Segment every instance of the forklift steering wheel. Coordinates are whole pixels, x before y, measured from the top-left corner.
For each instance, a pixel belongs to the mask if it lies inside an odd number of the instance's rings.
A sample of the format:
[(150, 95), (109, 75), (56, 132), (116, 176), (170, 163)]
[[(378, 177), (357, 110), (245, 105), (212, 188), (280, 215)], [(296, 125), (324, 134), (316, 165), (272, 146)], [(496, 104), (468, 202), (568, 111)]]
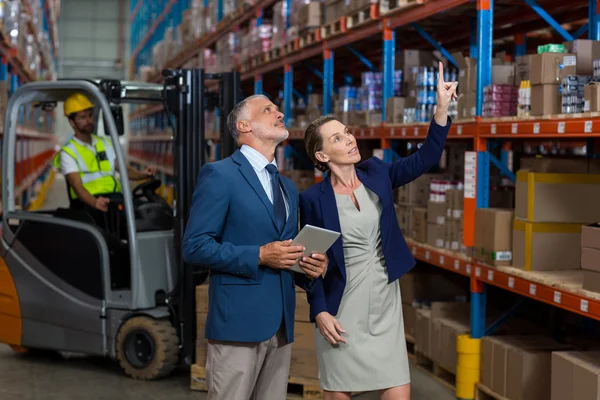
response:
[(152, 179), (138, 185), (133, 189), (132, 193), (135, 198), (143, 197), (145, 194), (149, 197), (154, 194), (157, 189), (162, 185), (162, 181), (153, 177)]

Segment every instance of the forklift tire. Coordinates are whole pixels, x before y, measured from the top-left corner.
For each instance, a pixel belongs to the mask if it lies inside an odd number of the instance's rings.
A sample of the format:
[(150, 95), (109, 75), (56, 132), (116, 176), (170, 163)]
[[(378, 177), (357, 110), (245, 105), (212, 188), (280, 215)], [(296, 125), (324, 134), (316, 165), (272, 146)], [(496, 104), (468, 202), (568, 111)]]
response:
[(169, 375), (178, 364), (179, 352), (179, 341), (176, 330), (168, 320), (158, 320), (144, 316), (137, 316), (126, 321), (119, 330), (116, 341), (117, 358), (121, 367), (127, 375), (136, 380), (155, 380)]

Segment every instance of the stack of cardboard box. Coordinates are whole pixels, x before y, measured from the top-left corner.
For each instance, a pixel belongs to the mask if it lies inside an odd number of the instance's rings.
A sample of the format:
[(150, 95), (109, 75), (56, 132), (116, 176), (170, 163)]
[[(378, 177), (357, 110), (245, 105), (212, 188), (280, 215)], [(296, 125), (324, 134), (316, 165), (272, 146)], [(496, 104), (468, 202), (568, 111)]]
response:
[[(397, 189), (397, 214), (401, 229), (404, 234), (418, 241), (426, 241), (426, 227), (421, 222), (426, 216), (426, 207), (429, 195), (429, 182), (427, 177), (422, 177)], [(416, 221), (416, 227), (412, 222)], [(417, 227), (419, 231), (414, 231)], [(415, 209), (417, 214), (415, 217)]]
[[(459, 67), (458, 90), (459, 94), (458, 105), (458, 119), (464, 119), (473, 118), (476, 114), (476, 91), (477, 59), (463, 56), (462, 53), (451, 54)], [(515, 64), (506, 62), (503, 54), (498, 54), (492, 60), (492, 85), (515, 85)]]
[(417, 106), (415, 97), (391, 97), (387, 99), (386, 106), (386, 123), (397, 124), (413, 122), (409, 120), (409, 115), (413, 115)]
[(330, 24), (336, 21), (346, 14), (346, 8), (350, 5), (351, 1), (349, 0), (325, 0), (325, 24)]
[(600, 399), (600, 352), (596, 351), (561, 351), (552, 353), (551, 364), (551, 373), (550, 378), (551, 396), (544, 399), (559, 400), (571, 399), (576, 400), (596, 400)]
[[(315, 324), (310, 322), (309, 317), (309, 306), (306, 296), (306, 292), (296, 287), (295, 331), (294, 329), (295, 340), (292, 347), (292, 358), (290, 368), (290, 376), (298, 378), (318, 379), (318, 364), (316, 356), (316, 351), (314, 339), (315, 329)], [(191, 373), (197, 378), (205, 378), (201, 376), (194, 375), (194, 370), (203, 370), (206, 364), (207, 350), (207, 341), (205, 338), (205, 327), (208, 309), (208, 291), (209, 285), (201, 285), (196, 287), (197, 342), (196, 343), (196, 361)]]
[(463, 221), (464, 193), (462, 189), (449, 189), (446, 193), (446, 202), (447, 208), (446, 223), (445, 246), (446, 249), (457, 252), (462, 250), (463, 236)]
[(458, 335), (469, 333), (469, 304), (461, 302), (432, 302), (430, 309), (417, 309), (415, 332), (416, 351), (431, 360), (435, 362), (444, 369), (452, 373), (456, 374), (457, 355), (456, 344)]
[[(548, 379), (551, 374), (552, 362), (552, 352), (556, 350), (568, 350), (569, 346), (560, 344), (547, 337), (535, 335), (525, 336), (487, 336), (482, 339), (482, 352), (481, 383), (498, 395), (509, 400), (549, 400), (551, 388), (548, 384)], [(564, 397), (560, 399), (566, 399), (571, 397)]]
[(600, 220), (600, 210), (595, 203), (600, 194), (600, 174), (590, 172), (590, 167), (596, 168), (594, 164), (585, 160), (572, 162), (546, 159), (539, 159), (530, 168), (517, 171), (515, 220), (513, 230), (513, 249), (514, 267), (530, 270), (554, 270), (579, 269), (581, 262), (581, 233), (583, 225)]
[(196, 357), (195, 364), (203, 369), (206, 365), (207, 353), (207, 341), (205, 337), (205, 329), (208, 310), (209, 298), (208, 294), (209, 284), (201, 285), (196, 287)]
[(319, 379), (318, 365), (314, 335), (315, 335), (315, 324), (310, 322), (309, 315), (309, 305), (307, 301), (306, 292), (300, 288), (296, 288), (296, 304), (294, 336), (294, 342), (292, 346), (292, 352), (290, 368), (290, 376), (297, 378)]
[(324, 19), (323, 16), (323, 4), (319, 1), (310, 1), (310, 2), (302, 4), (298, 6), (296, 18), (297, 18), (297, 25), (299, 32), (303, 33), (307, 30), (318, 28), (322, 25)]
[(600, 224), (595, 223), (583, 227), (581, 241), (581, 266), (584, 275), (583, 282), (583, 289), (596, 292), (600, 292)]

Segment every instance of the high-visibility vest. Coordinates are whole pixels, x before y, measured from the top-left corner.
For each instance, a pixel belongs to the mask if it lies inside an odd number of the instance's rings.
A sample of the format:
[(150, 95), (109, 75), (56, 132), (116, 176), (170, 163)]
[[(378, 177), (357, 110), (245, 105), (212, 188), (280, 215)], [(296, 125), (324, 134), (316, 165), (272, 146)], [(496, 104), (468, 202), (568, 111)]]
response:
[[(91, 195), (95, 195), (122, 192), (121, 183), (115, 178), (115, 167), (114, 163), (115, 157), (114, 149), (108, 139), (92, 135), (95, 145), (96, 154), (92, 151), (72, 138), (61, 150), (55, 157), (53, 161), (55, 167), (60, 169), (60, 157), (65, 156), (70, 156), (77, 162), (81, 179), (84, 187)], [(78, 197), (73, 188), (70, 188), (70, 195), (72, 199), (77, 199)], [(99, 157), (103, 152), (106, 157)]]

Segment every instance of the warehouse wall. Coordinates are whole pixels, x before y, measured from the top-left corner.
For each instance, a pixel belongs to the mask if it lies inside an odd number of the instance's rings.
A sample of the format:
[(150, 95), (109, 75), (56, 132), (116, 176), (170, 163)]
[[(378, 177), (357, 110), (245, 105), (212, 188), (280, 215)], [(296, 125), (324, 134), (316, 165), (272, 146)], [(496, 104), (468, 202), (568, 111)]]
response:
[[(128, 21), (130, 6), (130, 0), (62, 0), (61, 4), (61, 12), (59, 26), (60, 47), (59, 62), (59, 77), (108, 77), (123, 79), (125, 71), (124, 65), (116, 66), (114, 61), (118, 58), (119, 42), (118, 38), (119, 24), (122, 28), (124, 36), (121, 43), (124, 50), (124, 59), (128, 53), (130, 31)], [(119, 2), (122, 2), (123, 15), (120, 15)]]
[[(58, 27), (59, 31), (60, 49), (58, 63), (58, 78), (107, 78), (124, 79), (130, 50), (129, 45), (130, 29), (129, 24), (130, 0), (62, 0), (60, 19)], [(71, 135), (72, 131), (66, 120), (62, 115), (62, 103), (57, 123), (57, 134), (65, 138)], [(121, 43), (123, 50), (122, 65), (117, 65), (116, 61), (119, 56), (119, 25), (122, 26), (123, 37)]]

